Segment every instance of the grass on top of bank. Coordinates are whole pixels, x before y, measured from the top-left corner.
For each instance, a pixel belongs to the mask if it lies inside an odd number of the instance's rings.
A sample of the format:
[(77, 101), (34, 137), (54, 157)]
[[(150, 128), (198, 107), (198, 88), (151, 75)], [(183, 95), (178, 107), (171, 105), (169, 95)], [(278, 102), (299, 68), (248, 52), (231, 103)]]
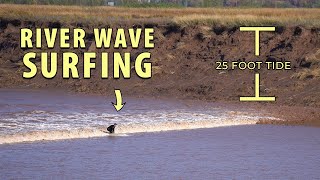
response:
[(255, 8), (170, 8), (137, 8), (115, 7), (100, 6), (96, 7), (82, 6), (63, 6), (41, 5), (24, 5), (2, 4), (0, 6), (0, 18), (5, 19), (14, 19), (32, 21), (41, 21), (45, 22), (52, 21), (58, 21), (64, 23), (110, 24), (120, 24), (124, 22), (133, 23), (150, 23), (159, 24), (176, 23), (180, 25), (214, 25), (237, 26), (261, 26), (274, 25), (293, 26), (320, 27), (320, 9), (285, 9)]

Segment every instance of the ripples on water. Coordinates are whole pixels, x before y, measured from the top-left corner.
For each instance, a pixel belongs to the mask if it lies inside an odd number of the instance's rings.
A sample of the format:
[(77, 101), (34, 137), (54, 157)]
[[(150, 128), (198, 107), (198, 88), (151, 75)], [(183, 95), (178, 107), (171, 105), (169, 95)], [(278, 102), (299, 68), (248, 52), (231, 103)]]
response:
[(206, 179), (298, 179), (319, 179), (320, 175), (320, 132), (318, 128), (302, 127), (293, 127), (257, 125), (253, 126), (239, 126), (181, 131), (170, 131), (163, 133), (140, 133), (125, 137), (107, 137), (71, 140), (0, 145), (0, 179), (104, 179)]
[[(319, 128), (270, 126), (259, 125), (251, 126), (232, 126), (236, 125), (254, 124), (259, 118), (272, 118), (254, 110), (208, 103), (204, 104), (197, 103), (193, 104), (184, 101), (174, 102), (165, 100), (125, 99), (127, 103), (124, 109), (119, 113), (115, 112), (111, 104), (112, 99), (96, 96), (79, 96), (61, 93), (56, 93), (41, 91), (24, 91), (0, 90), (0, 179), (151, 179), (318, 179), (320, 175), (320, 133)], [(109, 136), (102, 131), (109, 125), (115, 122), (119, 124), (115, 135)], [(198, 128), (209, 128), (218, 126), (231, 126), (207, 129), (195, 129)], [(168, 131), (181, 129), (194, 129), (186, 131)], [(47, 142), (38, 140), (59, 140), (65, 140)], [(36, 141), (31, 143), (20, 143), (23, 141)], [(155, 131), (166, 131), (161, 134)], [(21, 142), (16, 144), (7, 143)]]

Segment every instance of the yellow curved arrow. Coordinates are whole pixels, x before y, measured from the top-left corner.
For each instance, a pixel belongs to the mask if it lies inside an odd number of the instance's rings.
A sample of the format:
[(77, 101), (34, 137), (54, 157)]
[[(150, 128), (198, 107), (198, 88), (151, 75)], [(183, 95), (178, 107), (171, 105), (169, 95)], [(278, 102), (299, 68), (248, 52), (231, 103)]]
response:
[(127, 102), (122, 103), (122, 98), (121, 91), (119, 89), (115, 89), (116, 103), (111, 102), (117, 111), (117, 112), (121, 110), (124, 106), (126, 103)]

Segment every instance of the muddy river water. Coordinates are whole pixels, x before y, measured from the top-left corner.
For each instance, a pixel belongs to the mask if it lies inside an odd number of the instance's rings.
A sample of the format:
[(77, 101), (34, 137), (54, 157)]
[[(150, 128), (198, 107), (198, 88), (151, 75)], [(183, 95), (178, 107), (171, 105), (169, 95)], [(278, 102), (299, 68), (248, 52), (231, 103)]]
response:
[[(266, 114), (250, 108), (224, 105), (213, 103), (196, 103), (188, 101), (144, 99), (136, 99), (132, 98), (124, 99), (127, 103), (121, 112), (116, 112), (111, 103), (115, 99), (99, 96), (75, 95), (59, 92), (13, 90), (3, 89), (0, 93), (0, 179), (89, 179), (154, 179), (316, 179), (320, 177), (320, 133), (319, 128), (282, 126), (256, 125), (255, 122), (261, 118), (273, 118)], [(118, 124), (115, 135), (110, 135), (104, 132), (107, 126), (114, 123)]]

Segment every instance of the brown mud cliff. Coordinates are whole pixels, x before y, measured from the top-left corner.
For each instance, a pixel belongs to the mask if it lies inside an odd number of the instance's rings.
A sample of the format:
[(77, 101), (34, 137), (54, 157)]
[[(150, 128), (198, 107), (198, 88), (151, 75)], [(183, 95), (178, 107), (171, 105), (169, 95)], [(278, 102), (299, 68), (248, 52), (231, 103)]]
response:
[[(146, 97), (171, 97), (204, 100), (208, 101), (239, 102), (239, 96), (254, 96), (254, 72), (260, 72), (260, 96), (275, 96), (277, 100), (271, 103), (252, 103), (260, 107), (268, 107), (279, 116), (283, 113), (290, 114), (294, 112), (298, 114), (309, 113), (306, 117), (297, 118), (297, 122), (310, 121), (320, 121), (320, 28), (308, 28), (300, 26), (292, 27), (276, 27), (276, 32), (260, 32), (260, 56), (254, 56), (254, 32), (241, 32), (238, 27), (212, 26), (197, 25), (184, 27), (174, 24), (123, 24), (113, 28), (149, 27), (154, 29), (154, 38), (155, 48), (146, 50), (142, 45), (137, 49), (128, 48), (124, 49), (96, 49), (94, 41), (93, 28), (109, 28), (108, 24), (102, 24), (97, 27), (79, 23), (65, 24), (58, 22), (38, 22), (0, 19), (0, 88), (61, 88), (76, 92), (112, 95), (115, 88), (120, 89), (125, 96)], [(45, 79), (42, 75), (40, 69), (40, 56), (36, 58), (35, 63), (39, 69), (36, 77), (29, 79), (23, 79), (22, 73), (29, 70), (22, 62), (23, 56), (28, 52), (55, 52), (60, 53), (68, 51), (57, 46), (53, 49), (20, 49), (20, 30), (24, 26), (32, 29), (39, 28), (59, 28), (63, 27), (74, 28), (80, 27), (86, 30), (86, 49), (71, 49), (71, 51), (79, 54), (80, 60), (77, 66), (79, 71), (80, 79), (63, 79), (61, 70), (62, 64), (58, 59), (58, 73), (54, 79)], [(96, 61), (96, 69), (91, 71), (91, 79), (80, 78), (83, 74), (83, 62), (80, 55), (84, 52), (107, 52), (111, 53), (115, 51), (120, 52), (131, 52), (132, 59), (141, 52), (151, 51), (152, 73), (152, 79), (142, 79), (137, 76), (133, 67), (130, 79), (112, 79), (101, 79), (101, 62)], [(260, 70), (232, 70), (218, 71), (216, 61), (259, 61), (266, 62), (291, 61), (291, 70), (268, 70), (264, 67)], [(112, 62), (110, 62), (109, 71), (112, 75)], [(286, 110), (281, 111), (278, 106)]]

